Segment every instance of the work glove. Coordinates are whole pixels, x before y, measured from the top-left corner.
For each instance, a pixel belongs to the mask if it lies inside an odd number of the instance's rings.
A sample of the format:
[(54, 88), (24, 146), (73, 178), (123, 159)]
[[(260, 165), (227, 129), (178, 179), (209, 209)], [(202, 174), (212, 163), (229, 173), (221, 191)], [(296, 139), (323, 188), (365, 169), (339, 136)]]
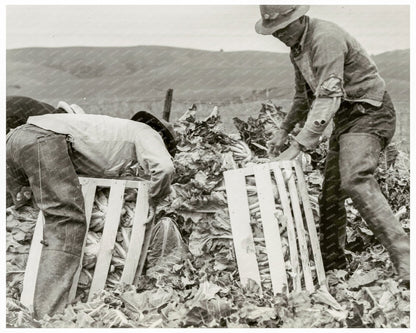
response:
[(299, 154), (301, 152), (301, 148), (300, 144), (295, 141), (293, 141), (290, 146), (289, 148), (284, 151), (275, 159), (276, 161), (291, 160), (295, 159)]
[(277, 156), (279, 154), (283, 147), (288, 137), (288, 135), (287, 131), (283, 129), (280, 129), (275, 132), (273, 136), (267, 143), (268, 150), (268, 154), (273, 157)]

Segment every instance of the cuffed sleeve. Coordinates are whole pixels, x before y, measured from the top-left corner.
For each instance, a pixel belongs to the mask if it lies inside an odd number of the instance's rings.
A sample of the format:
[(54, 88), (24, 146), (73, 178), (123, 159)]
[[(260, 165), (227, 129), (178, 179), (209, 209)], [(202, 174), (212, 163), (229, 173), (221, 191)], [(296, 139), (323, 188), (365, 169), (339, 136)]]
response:
[(331, 98), (325, 97), (320, 97), (315, 100), (309, 113), (304, 127), (303, 128), (294, 139), (301, 145), (305, 148), (308, 149), (314, 148), (318, 143), (320, 137), (340, 106), (341, 101), (341, 97), (335, 97)]
[(150, 197), (154, 199), (160, 199), (168, 195), (171, 191), (171, 187), (170, 187), (174, 170), (173, 164), (171, 160), (167, 160), (162, 162), (156, 163), (151, 171), (151, 182)]
[(303, 77), (299, 69), (291, 56), (291, 60), (294, 67), (295, 73), (295, 93), (291, 109), (290, 110), (281, 124), (280, 128), (284, 130), (289, 133), (293, 130), (297, 123), (304, 120), (310, 108), (310, 103), (308, 95), (312, 93), (307, 83)]

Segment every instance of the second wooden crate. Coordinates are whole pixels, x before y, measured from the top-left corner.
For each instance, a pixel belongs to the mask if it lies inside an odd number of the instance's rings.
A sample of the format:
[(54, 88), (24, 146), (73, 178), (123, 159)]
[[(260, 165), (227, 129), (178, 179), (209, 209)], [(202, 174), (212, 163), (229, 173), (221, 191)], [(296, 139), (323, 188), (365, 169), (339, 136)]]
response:
[[(252, 279), (261, 289), (262, 285), (252, 227), (253, 221), (252, 216), (253, 210), (259, 210), (268, 262), (269, 277), (274, 294), (281, 293), (285, 290), (289, 292), (289, 285), (293, 291), (305, 289), (313, 293), (316, 284), (318, 288), (326, 288), (326, 279), (312, 210), (302, 169), (296, 161), (284, 161), (256, 165), (240, 169), (226, 171), (224, 174), (234, 247), (241, 283), (246, 286)], [(282, 224), (286, 225), (285, 236), (288, 242), (289, 260), (285, 261), (282, 243)], [(248, 189), (254, 187), (257, 202), (250, 205), (248, 197)]]

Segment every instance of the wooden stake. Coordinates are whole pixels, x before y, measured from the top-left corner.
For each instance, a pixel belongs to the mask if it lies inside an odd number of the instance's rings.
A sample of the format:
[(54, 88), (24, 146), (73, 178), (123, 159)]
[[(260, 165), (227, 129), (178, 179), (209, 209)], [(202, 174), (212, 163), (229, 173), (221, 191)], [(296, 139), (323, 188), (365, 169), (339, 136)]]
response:
[(167, 121), (169, 121), (170, 117), (171, 108), (173, 92), (173, 89), (168, 89), (166, 93), (164, 108), (163, 113), (163, 119)]

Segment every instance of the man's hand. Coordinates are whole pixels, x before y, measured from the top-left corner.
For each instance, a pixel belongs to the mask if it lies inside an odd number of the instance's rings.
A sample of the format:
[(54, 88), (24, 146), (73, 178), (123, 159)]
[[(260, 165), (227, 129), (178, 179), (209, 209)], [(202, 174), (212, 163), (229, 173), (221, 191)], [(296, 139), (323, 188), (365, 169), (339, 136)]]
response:
[(272, 138), (272, 139), (267, 142), (269, 156), (270, 155), (273, 157), (277, 156), (280, 152), (284, 144), (288, 137), (288, 133), (284, 130), (283, 129), (279, 129), (279, 130), (275, 132)]
[(297, 157), (301, 150), (300, 144), (295, 141), (293, 141), (288, 149), (287, 149), (278, 156), (275, 160), (278, 161), (287, 160), (291, 160)]

